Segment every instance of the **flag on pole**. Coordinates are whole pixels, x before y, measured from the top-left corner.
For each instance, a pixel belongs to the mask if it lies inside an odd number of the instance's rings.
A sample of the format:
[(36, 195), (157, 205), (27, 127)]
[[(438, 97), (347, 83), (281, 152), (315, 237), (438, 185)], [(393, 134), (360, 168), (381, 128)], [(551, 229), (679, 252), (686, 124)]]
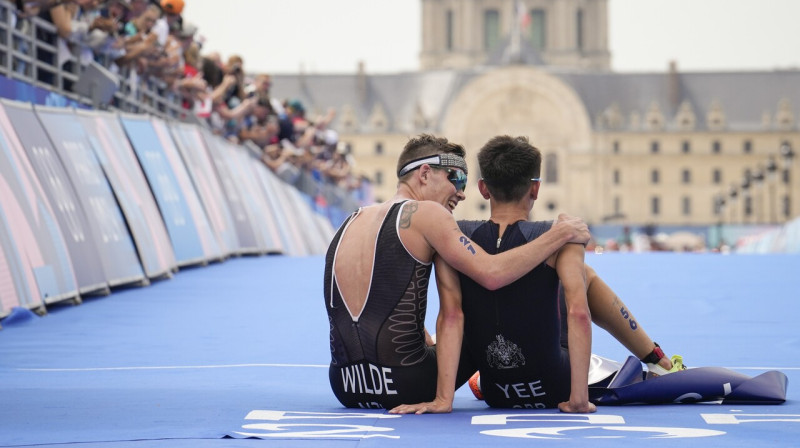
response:
[(530, 15), (521, 0), (515, 0), (515, 11), (518, 22), (522, 30), (524, 30), (530, 25), (531, 19)]

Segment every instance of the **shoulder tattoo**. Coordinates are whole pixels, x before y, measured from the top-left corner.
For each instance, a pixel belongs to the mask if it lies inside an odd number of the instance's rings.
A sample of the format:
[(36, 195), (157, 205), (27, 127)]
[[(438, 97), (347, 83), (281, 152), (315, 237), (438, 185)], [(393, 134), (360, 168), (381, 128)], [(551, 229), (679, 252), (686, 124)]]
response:
[(403, 229), (410, 228), (411, 224), (411, 218), (413, 214), (417, 211), (418, 207), (418, 202), (410, 202), (402, 209), (399, 222), (399, 227)]

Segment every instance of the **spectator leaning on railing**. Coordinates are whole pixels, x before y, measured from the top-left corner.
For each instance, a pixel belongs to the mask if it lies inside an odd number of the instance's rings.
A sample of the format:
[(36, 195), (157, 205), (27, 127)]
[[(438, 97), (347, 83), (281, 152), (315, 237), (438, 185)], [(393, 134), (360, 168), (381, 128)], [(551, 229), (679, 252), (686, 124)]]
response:
[[(298, 99), (279, 100), (271, 94), (271, 77), (265, 73), (249, 78), (245, 73), (244, 59), (237, 55), (230, 56), (224, 65), (218, 52), (200, 55), (202, 39), (196, 39), (198, 27), (184, 21), (181, 16), (185, 6), (184, 0), (19, 0), (18, 18), (39, 17), (54, 24), (58, 40), (49, 42), (61, 47), (61, 55), (80, 54), (79, 61), (83, 66), (93, 60), (117, 72), (127, 70), (147, 82), (152, 79), (161, 80), (180, 96), (186, 114), (194, 114), (206, 120), (212, 131), (237, 143), (248, 142), (262, 149), (262, 162), (285, 181), (297, 186), (313, 196), (329, 190), (324, 185), (338, 186), (344, 191), (363, 191), (363, 179), (353, 177), (353, 160), (349, 153), (349, 146), (339, 141), (337, 132), (329, 127), (335, 116), (333, 108), (321, 116), (309, 117), (304, 104)], [(43, 61), (51, 64), (74, 63), (73, 57), (58, 60)]]

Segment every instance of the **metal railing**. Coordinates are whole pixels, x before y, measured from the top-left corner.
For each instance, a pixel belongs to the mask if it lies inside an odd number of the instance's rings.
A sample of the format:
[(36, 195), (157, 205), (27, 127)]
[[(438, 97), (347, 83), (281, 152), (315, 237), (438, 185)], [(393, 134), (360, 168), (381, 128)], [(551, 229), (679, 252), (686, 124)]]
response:
[[(57, 93), (76, 102), (93, 108), (132, 113), (145, 113), (162, 118), (201, 123), (191, 112), (183, 108), (180, 96), (163, 81), (153, 77), (137, 77), (131, 70), (123, 68), (116, 74), (119, 80), (119, 87), (108, 104), (99, 104), (94, 100), (75, 91), (74, 87), (85, 70), (80, 61), (81, 44), (61, 40), (54, 25), (37, 17), (24, 18), (19, 16), (15, 5), (5, 0), (0, 0), (0, 75)], [(95, 60), (107, 68), (111, 65), (102, 54), (95, 54)]]

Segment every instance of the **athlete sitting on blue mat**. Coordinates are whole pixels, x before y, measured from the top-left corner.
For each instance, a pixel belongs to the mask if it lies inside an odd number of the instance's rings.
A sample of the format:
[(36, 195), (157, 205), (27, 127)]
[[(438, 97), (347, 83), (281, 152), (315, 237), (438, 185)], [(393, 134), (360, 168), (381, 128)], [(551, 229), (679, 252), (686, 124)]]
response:
[[(680, 357), (667, 358), (645, 332), (627, 307), (584, 261), (584, 245), (568, 244), (511, 285), (491, 291), (437, 259), (436, 268), (441, 304), (446, 308), (462, 304), (465, 322), (463, 341), (467, 353), (460, 368), (471, 362), (479, 369), (481, 386), (479, 392), (474, 378), (469, 382), (474, 392), (482, 393), (489, 406), (512, 408), (558, 408), (564, 412), (594, 412), (596, 407), (589, 399), (589, 372), (591, 353), (591, 320), (608, 331), (637, 357), (646, 363), (650, 372), (660, 376), (683, 368)], [(491, 220), (483, 222), (459, 222), (461, 229), (475, 243), (490, 254), (502, 253), (536, 238), (551, 227), (551, 222), (527, 222), (540, 188), (541, 154), (523, 137), (500, 136), (492, 139), (481, 150), (478, 157), (483, 178), (478, 183), (481, 194), (491, 203)], [(449, 412), (452, 408), (453, 390), (440, 391), (432, 402), (398, 406), (389, 412), (397, 413)], [(567, 341), (563, 341), (559, 304), (559, 279), (565, 294), (566, 306)], [(451, 372), (439, 372), (439, 378), (455, 377), (455, 366), (447, 365)], [(568, 348), (562, 347), (562, 342), (568, 342)], [(451, 345), (447, 350), (458, 350)], [(455, 354), (444, 355), (451, 359)]]
[(569, 242), (584, 244), (589, 240), (588, 228), (582, 220), (564, 215), (536, 240), (496, 255), (489, 255), (463, 235), (452, 215), (452, 210), (464, 197), (467, 169), (462, 146), (432, 136), (422, 135), (407, 142), (398, 160), (398, 185), (395, 197), (384, 203), (361, 208), (346, 220), (333, 238), (326, 256), (324, 293), (330, 328), (331, 363), (328, 374), (332, 390), (341, 403), (347, 407), (390, 408), (403, 404), (432, 400), (436, 396), (449, 396), (450, 405), (455, 386), (465, 383), (475, 369), (465, 370), (457, 376), (463, 321), (460, 303), (441, 303), (437, 329), (438, 342), (435, 349), (427, 344), (424, 326), (428, 284), (434, 257), (441, 258), (489, 289), (496, 289), (517, 280)]

